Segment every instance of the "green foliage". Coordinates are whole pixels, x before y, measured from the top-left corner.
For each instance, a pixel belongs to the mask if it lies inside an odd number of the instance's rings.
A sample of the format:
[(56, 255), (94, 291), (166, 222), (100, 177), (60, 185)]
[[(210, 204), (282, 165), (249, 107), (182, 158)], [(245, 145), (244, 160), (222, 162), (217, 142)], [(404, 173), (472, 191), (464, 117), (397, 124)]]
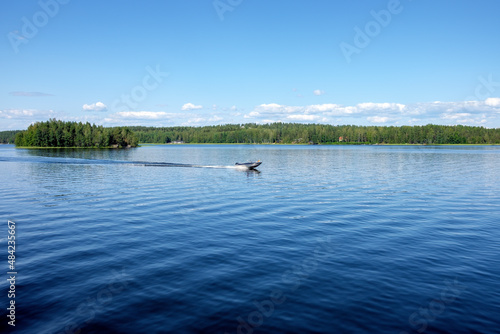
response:
[(272, 144), (276, 143), (293, 144), (417, 144), (500, 144), (500, 129), (492, 129), (459, 125), (453, 126), (435, 125), (390, 127), (384, 126), (366, 126), (287, 123), (257, 124), (253, 123), (241, 124), (233, 124), (199, 127), (178, 126), (174, 127), (145, 127), (141, 126), (105, 128), (87, 123), (65, 122), (52, 119), (46, 122), (39, 122), (32, 125), (25, 131), (10, 131), (0, 132), (0, 141), (5, 137), (5, 142), (13, 142), (15, 134), (15, 146), (62, 147), (116, 147), (137, 146), (139, 142), (148, 143), (169, 143), (177, 141), (188, 143), (237, 143)]
[(38, 147), (92, 147), (96, 148), (115, 147), (136, 147), (138, 144), (138, 138), (129, 128), (125, 127), (105, 128), (101, 126), (92, 125), (89, 123), (66, 122), (53, 119), (46, 122), (38, 122), (29, 126), (27, 130), (18, 132), (15, 138), (15, 146)]
[[(500, 129), (489, 129), (482, 127), (437, 125), (389, 127), (385, 126), (326, 125), (318, 124), (283, 123), (261, 124), (249, 123), (247, 124), (233, 124), (199, 127), (163, 127), (159, 128), (138, 126), (130, 127), (137, 135), (140, 142), (149, 143), (170, 143), (176, 141), (182, 141), (186, 143), (246, 143), (267, 144), (276, 143), (295, 144), (326, 143), (377, 144), (500, 144)], [(340, 137), (344, 138), (341, 142)]]
[(14, 143), (16, 134), (20, 132), (20, 130), (14, 130), (12, 131), (1, 131), (0, 134), (0, 144), (10, 144)]

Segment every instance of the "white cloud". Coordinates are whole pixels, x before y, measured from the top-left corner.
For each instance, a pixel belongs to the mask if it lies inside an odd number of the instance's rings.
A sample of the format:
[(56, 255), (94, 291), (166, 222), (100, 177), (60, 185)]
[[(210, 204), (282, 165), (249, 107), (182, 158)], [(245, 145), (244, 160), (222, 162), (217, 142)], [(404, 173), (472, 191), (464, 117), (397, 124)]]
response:
[(341, 106), (333, 104), (329, 104), (305, 106), (287, 106), (274, 103), (269, 104), (262, 104), (258, 106), (252, 111), (249, 113), (244, 115), (244, 118), (248, 119), (257, 118), (262, 118), (265, 123), (274, 119), (275, 121), (284, 119), (290, 121), (317, 121), (326, 122), (329, 120), (325, 117), (323, 117), (319, 114), (325, 114)]
[(117, 112), (104, 119), (104, 122), (115, 125), (134, 125), (157, 126), (175, 126), (179, 125), (188, 126), (198, 126), (218, 124), (225, 119), (223, 117), (215, 114), (204, 115), (192, 113), (156, 111), (127, 111), (123, 112)]
[(262, 104), (256, 107), (254, 111), (249, 114), (251, 115), (255, 112), (259, 113), (260, 114), (265, 114), (269, 115), (271, 114), (275, 115), (288, 114), (299, 112), (303, 109), (303, 107), (293, 106), (280, 105), (275, 103), (272, 103), (268, 104)]
[(313, 121), (318, 119), (322, 117), (315, 115), (290, 115), (286, 117), (288, 118), (287, 119), (293, 120), (308, 121)]
[(319, 105), (313, 105), (307, 106), (304, 108), (304, 112), (309, 113), (322, 113), (329, 116), (355, 113), (356, 112), (355, 108), (349, 107), (342, 107), (341, 105), (333, 104), (321, 104)]
[(14, 109), (10, 109), (8, 110), (0, 110), (0, 118), (4, 118), (9, 119), (15, 118), (30, 117), (35, 115), (36, 110), (30, 110), (22, 109), (24, 110)]
[(445, 113), (441, 115), (441, 118), (447, 121), (447, 123), (451, 123), (450, 122), (458, 124), (471, 125), (482, 125), (486, 123), (487, 122), (486, 115), (484, 114), (480, 115), (476, 115), (469, 113), (457, 113), (447, 114)]
[(368, 102), (370, 103), (361, 103), (355, 106), (361, 110), (391, 110), (402, 111), (405, 109), (405, 105), (397, 103), (374, 103)]
[[(370, 114), (382, 112), (400, 114), (407, 112), (407, 106), (397, 103), (375, 103), (370, 102), (366, 103), (361, 103), (354, 106), (344, 106), (332, 103), (301, 106), (287, 106), (274, 103), (266, 104), (262, 104), (258, 106), (251, 112), (243, 116), (246, 118), (255, 118), (269, 116), (280, 116), (288, 119), (303, 120), (321, 120), (323, 122), (328, 122), (328, 117), (337, 116), (349, 116), (353, 117), (357, 114)], [(317, 117), (312, 117), (313, 114)]]
[(372, 117), (367, 117), (367, 120), (372, 123), (386, 123), (389, 119), (388, 117), (374, 116), (370, 116)]
[(186, 121), (181, 124), (184, 126), (199, 126), (206, 125), (207, 121), (207, 119), (203, 117), (194, 117), (190, 118)]
[(181, 110), (185, 111), (194, 110), (202, 109), (204, 107), (200, 105), (195, 105), (191, 103), (185, 103), (181, 108)]
[(444, 119), (448, 119), (452, 120), (463, 119), (465, 117), (469, 117), (472, 115), (469, 113), (456, 113), (454, 114), (443, 114), (442, 117)]
[(259, 105), (256, 109), (259, 109), (268, 112), (279, 112), (282, 110), (283, 106), (280, 105), (275, 103), (271, 103), (269, 104), (263, 104)]
[(314, 122), (336, 124), (355, 124), (366, 125), (372, 123), (381, 123), (394, 125), (407, 124), (455, 124), (486, 125), (492, 127), (498, 127), (500, 122), (499, 116), (500, 112), (500, 98), (490, 98), (483, 101), (471, 101), (449, 102), (436, 101), (410, 104), (366, 102), (348, 106), (331, 103), (300, 106), (290, 106), (273, 103), (257, 105), (251, 112), (242, 115), (246, 120), (260, 123), (264, 121), (274, 120)]
[(107, 107), (104, 103), (100, 102), (95, 102), (97, 103), (89, 104), (84, 104), (82, 108), (85, 111), (107, 111)]
[(223, 118), (216, 115), (215, 115), (209, 118), (210, 123), (211, 122), (218, 122), (222, 120), (223, 120)]
[(7, 119), (30, 119), (34, 121), (42, 120), (44, 121), (56, 116), (58, 115), (52, 110), (25, 109), (5, 109), (0, 111), (0, 118)]
[(282, 120), (279, 120), (265, 119), (260, 122), (256, 122), (262, 124), (277, 123), (282, 123)]
[(20, 129), (25, 129), (31, 124), (38, 121), (46, 121), (51, 118), (56, 118), (60, 119), (64, 116), (51, 110), (25, 109), (4, 109), (0, 111), (0, 130), (1, 131), (5, 130)]
[[(223, 108), (211, 104), (206, 110), (195, 111), (204, 107), (188, 103), (183, 106), (183, 111), (178, 110), (174, 112), (158, 111), (124, 111), (113, 113), (86, 112), (80, 115), (67, 114), (50, 110), (24, 109), (0, 109), (0, 129), (24, 129), (32, 122), (43, 121), (53, 118), (65, 120), (84, 121), (108, 126), (131, 125), (165, 126), (184, 125), (212, 125), (216, 124), (253, 122), (257, 123), (290, 122), (367, 125), (371, 124), (392, 125), (458, 124), (469, 125), (479, 125), (489, 127), (500, 127), (500, 97), (491, 97), (481, 101), (469, 101), (449, 102), (437, 101), (406, 104), (387, 102), (383, 103), (375, 102), (366, 102), (349, 105), (344, 105), (332, 103), (301, 105), (287, 105), (276, 103), (266, 103), (258, 105), (248, 111), (238, 106)], [(106, 110), (106, 106), (101, 101), (90, 105), (84, 105), (82, 110)]]
[(118, 112), (113, 115), (119, 118), (145, 120), (146, 120), (169, 119), (175, 116), (177, 114), (164, 112), (142, 111), (128, 111), (124, 112)]
[(319, 96), (323, 95), (326, 93), (322, 90), (316, 89), (318, 90), (314, 90), (313, 93), (314, 95)]
[(261, 114), (257, 111), (253, 111), (251, 112), (247, 115), (245, 115), (246, 118), (259, 117), (260, 115)]
[(485, 100), (485, 104), (492, 107), (500, 107), (500, 98), (489, 98)]

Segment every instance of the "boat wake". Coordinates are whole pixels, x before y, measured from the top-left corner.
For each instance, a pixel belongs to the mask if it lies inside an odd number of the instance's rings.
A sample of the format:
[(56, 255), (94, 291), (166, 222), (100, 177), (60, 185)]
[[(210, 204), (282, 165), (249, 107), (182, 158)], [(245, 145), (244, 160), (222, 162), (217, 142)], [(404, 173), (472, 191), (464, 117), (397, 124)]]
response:
[(228, 165), (208, 165), (194, 164), (174, 163), (160, 162), (138, 161), (111, 160), (99, 159), (66, 158), (65, 158), (36, 156), (38, 157), (4, 157), (0, 158), (0, 161), (11, 162), (21, 162), (30, 163), (51, 164), (78, 165), (123, 165), (147, 167), (179, 167), (202, 168), (223, 169), (247, 170), (252, 170), (256, 167), (246, 164), (239, 164), (227, 166)]
[(211, 165), (204, 165), (188, 164), (174, 163), (152, 162), (131, 162), (131, 164), (135, 166), (154, 167), (181, 167), (202, 168), (235, 168), (236, 166)]
[(152, 162), (134, 162), (131, 164), (135, 166), (152, 167), (182, 167), (201, 168), (224, 169), (230, 169), (247, 171), (252, 169), (254, 169), (244, 165), (206, 165), (188, 164), (174, 163)]

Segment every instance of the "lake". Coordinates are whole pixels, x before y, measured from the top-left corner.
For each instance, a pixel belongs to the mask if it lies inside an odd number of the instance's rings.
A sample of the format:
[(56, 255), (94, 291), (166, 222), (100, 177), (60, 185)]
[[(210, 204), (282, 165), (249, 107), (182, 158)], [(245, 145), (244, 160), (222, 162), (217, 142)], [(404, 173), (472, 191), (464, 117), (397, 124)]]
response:
[[(336, 146), (226, 145), (154, 145), (122, 150), (16, 149), (11, 145), (0, 145), (1, 200), (0, 204), (2, 261), (1, 302), (3, 310), (0, 331), (8, 332), (9, 284), (7, 242), (9, 219), (15, 223), (15, 333), (432, 333), (498, 333), (500, 302), (500, 146)], [(258, 172), (235, 169), (233, 163), (262, 159)], [(177, 168), (167, 163), (186, 164)]]

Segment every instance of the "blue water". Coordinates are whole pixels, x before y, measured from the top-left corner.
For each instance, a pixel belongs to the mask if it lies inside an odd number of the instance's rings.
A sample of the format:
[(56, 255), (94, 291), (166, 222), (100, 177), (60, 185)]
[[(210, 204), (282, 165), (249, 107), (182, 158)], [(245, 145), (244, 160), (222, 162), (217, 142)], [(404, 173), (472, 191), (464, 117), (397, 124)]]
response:
[[(7, 220), (16, 222), (16, 333), (475, 333), (498, 333), (500, 321), (500, 146), (285, 146), (181, 145), (151, 146), (125, 150), (26, 150), (0, 144), (0, 220), (1, 267), (0, 302), (3, 310), (0, 331), (10, 332), (6, 309), (8, 305)], [(264, 163), (254, 172), (232, 168), (235, 162), (261, 159)]]

